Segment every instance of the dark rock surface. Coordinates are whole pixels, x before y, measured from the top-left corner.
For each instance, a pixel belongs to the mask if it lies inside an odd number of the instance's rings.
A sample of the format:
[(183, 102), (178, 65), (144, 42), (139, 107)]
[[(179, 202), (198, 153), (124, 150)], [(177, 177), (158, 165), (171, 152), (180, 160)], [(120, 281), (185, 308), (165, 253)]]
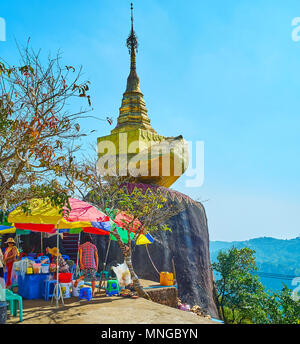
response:
[[(219, 318), (214, 298), (213, 277), (210, 266), (209, 243), (209, 238), (206, 214), (203, 205), (192, 200), (186, 196), (176, 192), (175, 202), (181, 202), (184, 206), (184, 210), (177, 215), (171, 218), (168, 222), (173, 232), (159, 232), (152, 234), (156, 240), (153, 244), (148, 245), (150, 255), (155, 265), (159, 271), (165, 271), (172, 272), (172, 257), (174, 259), (179, 298), (185, 303), (192, 305), (198, 305), (207, 310), (210, 315), (215, 318)], [(140, 245), (133, 248), (133, 263), (135, 271), (140, 278), (147, 279), (159, 282), (159, 275), (153, 267), (147, 253), (144, 245)], [(122, 255), (117, 243), (112, 241), (108, 257), (108, 269), (112, 266), (123, 262)], [(100, 265), (104, 260), (108, 239), (102, 236), (93, 236), (99, 249)]]

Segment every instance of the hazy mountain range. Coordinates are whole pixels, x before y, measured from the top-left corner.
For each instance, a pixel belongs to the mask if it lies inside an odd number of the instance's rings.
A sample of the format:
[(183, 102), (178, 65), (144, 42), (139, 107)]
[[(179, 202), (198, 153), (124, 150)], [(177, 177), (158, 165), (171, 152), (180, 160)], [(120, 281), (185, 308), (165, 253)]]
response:
[(244, 247), (248, 247), (256, 251), (256, 259), (259, 270), (259, 275), (263, 284), (269, 289), (278, 290), (276, 289), (281, 289), (283, 281), (290, 289), (296, 288), (292, 284), (293, 279), (296, 277), (300, 277), (300, 237), (293, 239), (287, 239), (285, 240), (268, 237), (264, 237), (241, 241), (226, 242), (222, 241), (210, 241), (210, 254), (212, 262), (216, 261), (219, 250), (226, 250), (232, 247), (240, 248)]

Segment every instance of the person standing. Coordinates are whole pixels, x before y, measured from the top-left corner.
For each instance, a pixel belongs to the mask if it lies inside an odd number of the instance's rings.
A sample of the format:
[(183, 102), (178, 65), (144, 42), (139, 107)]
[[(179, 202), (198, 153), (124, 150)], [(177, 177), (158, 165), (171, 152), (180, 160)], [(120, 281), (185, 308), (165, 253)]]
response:
[(8, 238), (8, 240), (4, 243), (9, 245), (8, 246), (6, 249), (3, 257), (4, 263), (7, 268), (6, 287), (7, 289), (11, 284), (11, 277), (13, 265), (16, 260), (17, 262), (17, 257), (19, 253), (17, 247), (14, 245), (16, 244), (13, 238)]
[(1, 248), (0, 249), (0, 278), (4, 278), (4, 263), (3, 254)]
[(98, 264), (99, 262), (97, 249), (95, 245), (90, 242), (88, 237), (85, 237), (83, 240), (84, 243), (79, 247), (79, 258), (80, 268), (84, 274), (81, 276), (75, 281), (74, 286), (76, 288), (79, 282), (80, 281), (81, 281), (90, 275), (91, 282), (92, 286), (92, 295), (94, 298), (95, 291), (96, 273), (98, 269)]

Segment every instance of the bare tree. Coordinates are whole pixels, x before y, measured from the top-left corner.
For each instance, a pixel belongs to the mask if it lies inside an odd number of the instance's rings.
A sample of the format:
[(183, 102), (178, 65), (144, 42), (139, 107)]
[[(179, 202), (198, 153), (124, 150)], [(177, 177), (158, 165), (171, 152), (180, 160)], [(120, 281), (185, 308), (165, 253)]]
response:
[[(50, 55), (45, 63), (40, 56), (41, 52), (36, 52), (30, 48), (28, 43), (26, 47), (19, 50), (21, 60), (20, 67), (12, 66), (0, 59), (0, 207), (5, 209), (9, 204), (40, 196), (48, 196), (52, 199), (63, 203), (73, 186), (60, 180), (62, 170), (68, 168), (70, 173), (77, 177), (81, 177), (73, 162), (75, 149), (74, 140), (82, 135), (78, 121), (90, 108), (91, 104), (90, 97), (87, 93), (89, 89), (89, 81), (82, 81), (82, 67), (77, 72), (74, 67), (69, 65), (63, 66), (60, 52), (53, 59)], [(68, 101), (83, 98), (87, 100), (85, 108), (80, 107), (77, 112), (71, 111)]]

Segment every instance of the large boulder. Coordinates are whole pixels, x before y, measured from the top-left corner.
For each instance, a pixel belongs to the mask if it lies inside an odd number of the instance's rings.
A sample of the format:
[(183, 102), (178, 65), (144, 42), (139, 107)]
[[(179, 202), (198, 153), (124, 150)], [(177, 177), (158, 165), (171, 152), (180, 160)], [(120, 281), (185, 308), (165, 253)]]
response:
[[(215, 294), (209, 252), (209, 238), (206, 214), (202, 204), (193, 200), (185, 195), (167, 188), (167, 193), (172, 201), (180, 203), (183, 207), (183, 211), (171, 218), (168, 222), (173, 232), (157, 232), (152, 234), (156, 239), (154, 243), (147, 246), (152, 260), (158, 271), (167, 271), (172, 272), (172, 257), (174, 260), (179, 298), (185, 303), (192, 305), (198, 305), (207, 310), (212, 317), (219, 318), (214, 296)], [(133, 262), (134, 268), (138, 276), (143, 279), (147, 279), (159, 282), (159, 275), (151, 263), (144, 245), (140, 245), (133, 248)], [(111, 266), (122, 262), (122, 254), (116, 242), (111, 242), (111, 245), (108, 257), (108, 270)], [(94, 236), (99, 250), (100, 264), (104, 261), (106, 248), (108, 243), (107, 238)], [(142, 184), (138, 184), (133, 187), (137, 187), (146, 189), (148, 185)], [(128, 188), (131, 193), (133, 188)]]

